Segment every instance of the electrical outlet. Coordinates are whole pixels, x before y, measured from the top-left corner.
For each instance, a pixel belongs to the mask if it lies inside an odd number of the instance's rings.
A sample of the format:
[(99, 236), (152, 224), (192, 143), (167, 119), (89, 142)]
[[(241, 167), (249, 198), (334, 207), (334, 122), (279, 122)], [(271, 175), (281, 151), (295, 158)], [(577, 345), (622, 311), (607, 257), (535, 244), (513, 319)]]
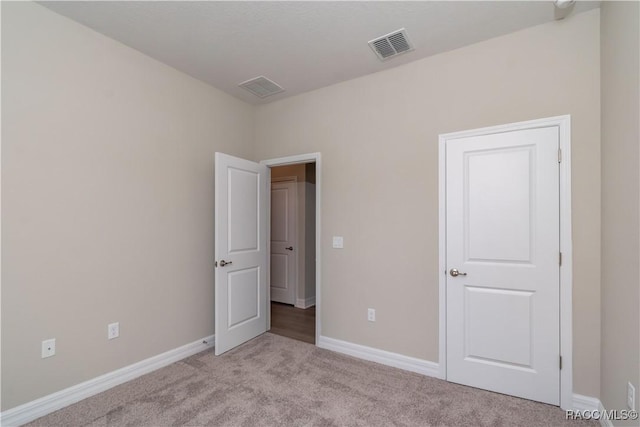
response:
[(340, 249), (344, 248), (344, 238), (341, 236), (333, 236), (332, 240), (332, 244), (333, 248), (337, 248)]
[(41, 352), (41, 357), (44, 358), (50, 357), (55, 355), (55, 337), (54, 339), (50, 339), (42, 341)]
[(630, 383), (632, 382), (628, 382), (627, 393), (627, 404), (629, 408), (629, 409), (634, 411), (636, 410), (635, 405), (635, 387)]
[(119, 337), (119, 322), (115, 322), (108, 325), (108, 339), (110, 340)]
[(376, 316), (375, 309), (369, 308), (367, 314), (368, 321), (373, 322), (375, 322), (376, 318)]

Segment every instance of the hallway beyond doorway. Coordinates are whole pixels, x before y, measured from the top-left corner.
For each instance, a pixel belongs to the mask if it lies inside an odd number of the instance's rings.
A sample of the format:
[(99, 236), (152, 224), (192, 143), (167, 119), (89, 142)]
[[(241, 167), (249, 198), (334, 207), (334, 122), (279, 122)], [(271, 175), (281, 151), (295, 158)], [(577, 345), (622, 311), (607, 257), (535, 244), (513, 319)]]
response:
[(275, 334), (310, 343), (315, 345), (315, 317), (316, 307), (314, 306), (304, 309), (297, 308), (291, 305), (274, 302), (271, 302), (271, 328), (269, 332)]

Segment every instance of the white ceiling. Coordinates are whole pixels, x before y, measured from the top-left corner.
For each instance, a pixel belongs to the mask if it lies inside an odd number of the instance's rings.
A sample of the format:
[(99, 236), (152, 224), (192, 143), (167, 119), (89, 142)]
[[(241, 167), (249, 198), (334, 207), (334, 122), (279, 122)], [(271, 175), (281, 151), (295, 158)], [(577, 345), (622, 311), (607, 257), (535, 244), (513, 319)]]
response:
[[(44, 1), (42, 5), (87, 26), (249, 103), (257, 104), (268, 102), (386, 69), (521, 29), (553, 20), (557, 12), (550, 1), (505, 2), (465, 1), (432, 1), (428, 2), (402, 1), (336, 1), (251, 2), (243, 1), (202, 2), (180, 1), (165, 2), (135, 1), (118, 2), (104, 1)], [(379, 61), (367, 41), (405, 27), (415, 50), (384, 62)], [(266, 76), (285, 88), (284, 92), (262, 100), (238, 87), (239, 83), (261, 75)], [(600, 2), (579, 2), (569, 11), (573, 14), (598, 7)]]

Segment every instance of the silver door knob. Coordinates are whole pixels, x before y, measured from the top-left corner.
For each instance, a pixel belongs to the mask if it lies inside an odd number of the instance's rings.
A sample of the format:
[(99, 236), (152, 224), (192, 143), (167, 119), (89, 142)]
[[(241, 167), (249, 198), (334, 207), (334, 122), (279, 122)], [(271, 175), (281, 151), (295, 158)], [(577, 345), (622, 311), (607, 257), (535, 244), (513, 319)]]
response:
[(225, 267), (224, 266), (232, 264), (232, 261), (228, 261), (228, 262), (224, 260), (221, 260), (219, 264), (221, 267)]
[(293, 247), (291, 246), (285, 248), (286, 250), (293, 251)]
[(466, 276), (467, 274), (468, 273), (459, 272), (457, 269), (453, 268), (449, 272), (452, 277), (456, 277), (460, 275), (461, 276)]

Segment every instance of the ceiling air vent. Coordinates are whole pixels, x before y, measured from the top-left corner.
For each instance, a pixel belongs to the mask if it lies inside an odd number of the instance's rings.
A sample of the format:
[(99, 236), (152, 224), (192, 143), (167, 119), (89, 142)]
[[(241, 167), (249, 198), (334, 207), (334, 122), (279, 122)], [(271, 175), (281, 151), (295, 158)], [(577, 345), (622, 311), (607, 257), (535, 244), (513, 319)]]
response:
[(404, 28), (403, 28), (386, 35), (375, 39), (368, 42), (370, 46), (379, 58), (382, 62), (383, 61), (403, 53), (411, 51), (414, 49), (408, 37)]
[(239, 86), (247, 90), (260, 98), (264, 98), (284, 91), (284, 89), (276, 83), (263, 76), (259, 76), (259, 77), (251, 79), (239, 84)]

